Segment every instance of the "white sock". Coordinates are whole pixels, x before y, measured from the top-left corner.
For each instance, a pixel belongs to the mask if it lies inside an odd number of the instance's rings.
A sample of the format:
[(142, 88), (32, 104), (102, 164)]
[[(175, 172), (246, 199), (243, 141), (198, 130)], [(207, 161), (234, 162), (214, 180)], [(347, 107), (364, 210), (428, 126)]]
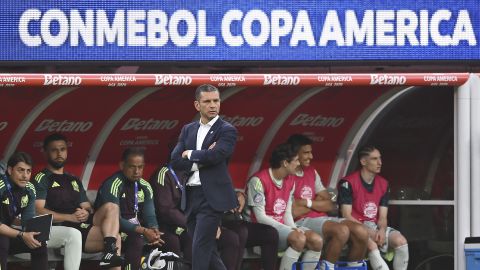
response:
[(321, 262), (321, 264), (320, 269), (323, 270), (333, 270), (335, 269), (335, 265), (332, 263), (328, 261), (325, 260)]
[(401, 246), (394, 249), (395, 257), (394, 255), (393, 265), (393, 269), (396, 270), (406, 270), (408, 266), (409, 258), (408, 244), (406, 244)]
[(370, 264), (372, 266), (372, 270), (389, 270), (388, 266), (381, 256), (379, 250), (377, 249), (374, 250), (368, 253)]
[[(302, 261), (303, 262), (312, 262), (303, 264), (303, 269), (306, 270), (314, 270), (319, 261), (320, 260), (321, 252), (322, 251), (318, 251), (308, 250), (303, 254)], [(317, 263), (313, 263), (313, 262), (317, 262)]]
[(293, 263), (297, 262), (301, 254), (301, 253), (297, 251), (290, 247), (289, 246), (282, 257), (279, 270), (291, 270), (292, 268)]

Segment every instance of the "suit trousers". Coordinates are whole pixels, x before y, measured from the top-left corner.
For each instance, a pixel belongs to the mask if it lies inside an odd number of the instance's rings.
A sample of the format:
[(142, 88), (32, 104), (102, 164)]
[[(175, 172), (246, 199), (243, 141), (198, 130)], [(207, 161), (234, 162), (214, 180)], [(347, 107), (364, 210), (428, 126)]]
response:
[(178, 255), (183, 254), (183, 258), (191, 263), (192, 257), (192, 239), (189, 233), (185, 230), (180, 236), (170, 230), (166, 229), (160, 229), (163, 233), (162, 238), (166, 243), (162, 246), (162, 250), (166, 251), (170, 251), (175, 253)]
[(220, 226), (223, 213), (215, 210), (210, 206), (206, 198), (202, 186), (197, 186), (191, 187), (187, 185), (187, 205), (186, 210), (188, 231), (193, 240), (192, 253), (192, 270), (227, 270), (221, 259), (218, 252), (216, 238), (217, 228)]

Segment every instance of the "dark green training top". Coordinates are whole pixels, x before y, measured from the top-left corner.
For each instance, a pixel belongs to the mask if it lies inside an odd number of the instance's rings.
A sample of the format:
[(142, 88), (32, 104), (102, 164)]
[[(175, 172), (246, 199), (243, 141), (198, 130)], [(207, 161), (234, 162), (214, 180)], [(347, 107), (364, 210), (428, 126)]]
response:
[(35, 214), (35, 188), (32, 183), (27, 183), (25, 188), (17, 186), (8, 176), (4, 175), (0, 175), (0, 199), (1, 203), (0, 212), (0, 224), (5, 224), (10, 226), (15, 218), (16, 217), (21, 214), (22, 227), (25, 225), (25, 221), (32, 218)]
[[(120, 208), (120, 231), (128, 233), (132, 233), (138, 225), (129, 221), (137, 216), (138, 220), (142, 226), (149, 228), (158, 228), (153, 200), (153, 194), (152, 189), (149, 183), (143, 179), (134, 182), (127, 179), (125, 175), (120, 171), (119, 171), (104, 181), (98, 191), (94, 206), (97, 209), (105, 203), (110, 202), (117, 204)], [(137, 182), (137, 190), (138, 213), (135, 213), (135, 182)]]

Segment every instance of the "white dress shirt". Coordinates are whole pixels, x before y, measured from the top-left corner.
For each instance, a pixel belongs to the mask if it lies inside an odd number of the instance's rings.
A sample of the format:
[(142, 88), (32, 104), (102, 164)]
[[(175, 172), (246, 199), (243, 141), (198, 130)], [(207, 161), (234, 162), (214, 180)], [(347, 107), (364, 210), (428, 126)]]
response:
[[(196, 150), (201, 150), (202, 145), (205, 138), (211, 128), (214, 124), (219, 118), (218, 114), (216, 117), (215, 117), (206, 124), (203, 124), (200, 119), (199, 122), (200, 125), (197, 133), (196, 146)], [(192, 169), (190, 170), (194, 172), (193, 174), (188, 180), (186, 185), (189, 186), (197, 186), (201, 185), (201, 183), (199, 175), (198, 165), (197, 163), (193, 163)], [(188, 152), (188, 158), (190, 161), (192, 150), (191, 150), (189, 151)]]

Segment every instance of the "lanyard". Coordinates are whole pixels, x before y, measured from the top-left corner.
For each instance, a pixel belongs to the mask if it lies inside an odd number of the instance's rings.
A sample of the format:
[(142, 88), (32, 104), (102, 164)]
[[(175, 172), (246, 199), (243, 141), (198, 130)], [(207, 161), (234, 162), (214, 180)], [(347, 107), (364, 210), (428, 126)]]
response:
[(138, 202), (137, 192), (138, 194), (138, 185), (137, 181), (135, 181), (134, 188), (134, 208), (135, 214), (136, 216), (139, 211)]
[(16, 201), (14, 196), (12, 192), (12, 188), (10, 184), (7, 179), (7, 181), (4, 182), (6, 182), (7, 190), (9, 194), (11, 197), (11, 201), (12, 201), (11, 205), (12, 205), (13, 214), (15, 215), (17, 214), (17, 210)]
[(177, 185), (180, 189), (182, 193), (184, 192), (184, 188), (180, 182), (175, 172), (171, 166), (169, 165), (167, 165), (167, 167), (173, 176), (177, 184)]

